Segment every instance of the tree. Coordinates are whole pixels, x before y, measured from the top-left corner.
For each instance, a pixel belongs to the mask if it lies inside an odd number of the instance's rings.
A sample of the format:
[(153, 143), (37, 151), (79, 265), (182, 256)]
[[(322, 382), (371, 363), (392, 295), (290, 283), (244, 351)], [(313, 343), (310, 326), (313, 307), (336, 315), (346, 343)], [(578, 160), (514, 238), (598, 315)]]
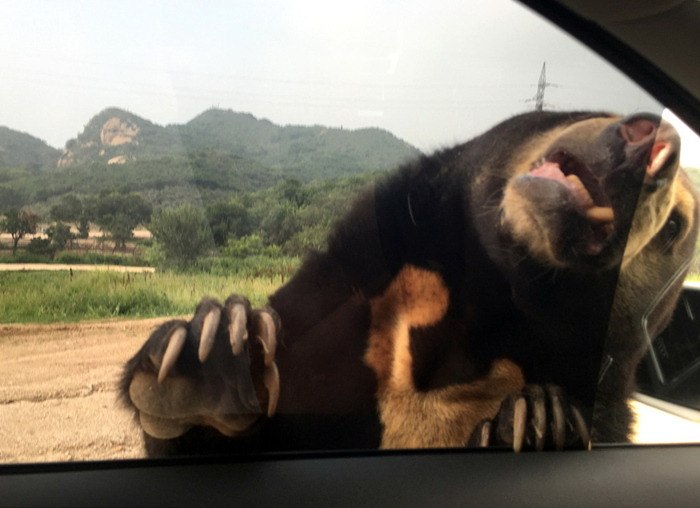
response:
[(76, 224), (79, 232), (78, 237), (86, 239), (89, 235), (89, 223), (92, 219), (95, 211), (94, 200), (89, 198), (81, 199), (73, 194), (69, 194), (62, 197), (59, 202), (51, 208), (50, 213), (54, 220)]
[(217, 201), (208, 206), (205, 211), (214, 240), (217, 246), (226, 246), (229, 238), (239, 238), (251, 234), (252, 230), (252, 219), (247, 209), (241, 204), (234, 202)]
[(204, 255), (214, 247), (214, 243), (206, 216), (201, 210), (189, 205), (185, 205), (177, 209), (164, 209), (154, 215), (148, 227), (164, 256), (167, 265), (184, 268), (192, 264), (200, 257)]
[(289, 239), (283, 246), (283, 250), (286, 255), (297, 256), (302, 256), (310, 250), (320, 250), (327, 246), (328, 228), (321, 224), (315, 226), (305, 227)]
[(82, 239), (86, 239), (89, 237), (90, 229), (90, 220), (86, 217), (81, 217), (77, 225), (78, 233), (77, 237)]
[(57, 222), (46, 230), (46, 234), (51, 241), (52, 246), (54, 246), (57, 251), (65, 248), (66, 244), (74, 238), (74, 236), (70, 229), (70, 226), (61, 222)]
[(34, 234), (40, 217), (29, 210), (21, 211), (15, 208), (11, 208), (4, 213), (5, 217), (0, 223), (0, 230), (10, 233), (13, 243), (12, 255), (15, 256), (19, 240), (28, 234)]
[(281, 246), (302, 229), (297, 213), (297, 208), (285, 201), (271, 209), (267, 215), (262, 221), (261, 225), (263, 241), (268, 245), (273, 244)]
[(47, 238), (33, 238), (27, 246), (27, 252), (31, 254), (46, 256), (51, 260), (53, 260), (57, 252), (63, 250), (68, 242), (74, 238), (69, 226), (60, 222), (58, 222), (46, 229)]
[(43, 256), (47, 256), (51, 261), (55, 257), (56, 250), (49, 238), (42, 238), (36, 237), (31, 239), (27, 246), (27, 252), (31, 254)]
[(222, 249), (222, 255), (234, 258), (244, 258), (252, 256), (262, 255), (270, 257), (279, 257), (281, 253), (280, 246), (272, 245), (265, 246), (261, 238), (257, 235), (248, 235), (238, 238), (230, 238), (227, 243), (226, 247)]
[(115, 248), (126, 248), (126, 241), (132, 238), (134, 229), (140, 224), (146, 223), (152, 215), (152, 206), (139, 194), (129, 192), (125, 190), (118, 191), (101, 193), (96, 203), (95, 220), (102, 230), (108, 232), (111, 238), (115, 243)]
[(25, 200), (23, 198), (18, 192), (13, 189), (0, 186), (0, 203), (3, 203), (4, 206), (11, 207), (21, 207), (24, 203)]
[(58, 203), (51, 207), (50, 214), (54, 220), (65, 222), (77, 222), (81, 214), (83, 208), (82, 201), (78, 197), (73, 194), (69, 194), (61, 197)]
[(282, 197), (298, 208), (307, 205), (310, 201), (310, 196), (308, 188), (299, 180), (295, 178), (288, 178), (277, 186)]

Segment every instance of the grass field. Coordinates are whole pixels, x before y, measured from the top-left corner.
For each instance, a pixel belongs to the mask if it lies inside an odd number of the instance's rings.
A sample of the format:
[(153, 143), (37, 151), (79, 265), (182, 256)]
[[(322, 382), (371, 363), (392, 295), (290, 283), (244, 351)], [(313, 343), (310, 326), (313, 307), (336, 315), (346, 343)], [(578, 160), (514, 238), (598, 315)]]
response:
[[(183, 274), (167, 272), (128, 274), (124, 273), (91, 271), (83, 272), (54, 271), (32, 272), (18, 271), (0, 272), (0, 324), (19, 323), (50, 323), (122, 317), (143, 318), (191, 314), (199, 301), (204, 297), (213, 297), (222, 300), (234, 292), (246, 295), (254, 306), (264, 305), (268, 296), (289, 279), (299, 261), (288, 259), (274, 266), (272, 260), (251, 260), (231, 266), (214, 265), (206, 267), (210, 273)], [(692, 272), (686, 280), (700, 281), (700, 274)]]
[(233, 293), (246, 294), (254, 306), (263, 304), (272, 292), (283, 283), (283, 276), (278, 274), (266, 274), (253, 277), (248, 274), (239, 274), (228, 276), (201, 274), (150, 273), (138, 274), (126, 274), (111, 272), (74, 272), (72, 276), (68, 271), (58, 272), (0, 272), (0, 323), (38, 323), (71, 322), (87, 319), (99, 319), (119, 317), (142, 318), (187, 314), (191, 314), (199, 301), (206, 296), (222, 299)]

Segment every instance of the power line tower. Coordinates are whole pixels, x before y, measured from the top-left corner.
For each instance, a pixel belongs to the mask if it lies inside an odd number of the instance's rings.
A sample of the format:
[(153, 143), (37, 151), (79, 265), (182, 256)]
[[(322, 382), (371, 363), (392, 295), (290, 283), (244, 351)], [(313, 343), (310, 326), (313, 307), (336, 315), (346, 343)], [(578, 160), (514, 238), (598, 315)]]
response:
[(545, 91), (547, 87), (557, 87), (559, 86), (554, 84), (546, 81), (546, 62), (543, 62), (543, 64), (538, 83), (537, 91), (535, 97), (527, 100), (526, 102), (535, 102), (535, 111), (541, 111), (544, 106), (544, 99)]
[(538, 84), (537, 92), (535, 98), (536, 102), (535, 109), (538, 111), (542, 111), (544, 104), (544, 100), (545, 90), (547, 85), (546, 78), (546, 62), (544, 62), (542, 68)]

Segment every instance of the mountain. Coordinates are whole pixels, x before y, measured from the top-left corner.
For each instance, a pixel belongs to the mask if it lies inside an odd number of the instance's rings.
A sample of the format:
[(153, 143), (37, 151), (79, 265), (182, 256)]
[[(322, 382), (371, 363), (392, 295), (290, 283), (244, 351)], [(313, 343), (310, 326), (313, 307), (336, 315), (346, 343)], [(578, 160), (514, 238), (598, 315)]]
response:
[(286, 176), (295, 176), (305, 180), (360, 174), (369, 171), (391, 169), (406, 160), (416, 157), (420, 152), (414, 147), (382, 129), (373, 128), (350, 130), (320, 126), (280, 126), (264, 119), (258, 119), (250, 114), (234, 112), (230, 110), (209, 109), (180, 128), (183, 141), (190, 146), (222, 149), (258, 161), (271, 168), (279, 170)]
[[(322, 180), (390, 169), (420, 153), (416, 148), (381, 129), (349, 130), (319, 126), (281, 126), (249, 114), (217, 109), (207, 110), (185, 124), (161, 126), (123, 109), (108, 108), (91, 118), (77, 137), (68, 141), (62, 153), (27, 135), (11, 147), (42, 144), (46, 151), (43, 159), (32, 159), (22, 155), (25, 151), (13, 148), (5, 151), (12, 167), (0, 167), (0, 201), (15, 206), (30, 205), (41, 212), (66, 193), (88, 195), (117, 188), (141, 192), (157, 208), (187, 203), (200, 198), (205, 201), (224, 199), (237, 192), (250, 192), (271, 187), (281, 179), (293, 177), (303, 181)], [(31, 171), (20, 167), (27, 159), (32, 161)]]
[(167, 156), (172, 157), (188, 157), (193, 153), (216, 150), (258, 163), (285, 176), (293, 176), (305, 180), (351, 175), (391, 168), (419, 153), (416, 148), (381, 129), (348, 130), (318, 126), (280, 126), (264, 119), (259, 119), (250, 114), (218, 109), (207, 110), (184, 125), (159, 126), (134, 114), (115, 108), (108, 108), (92, 118), (78, 137), (69, 141), (58, 163), (59, 167), (93, 163), (124, 164)]
[(151, 159), (166, 156), (172, 156), (182, 151), (175, 132), (129, 112), (116, 108), (108, 108), (91, 118), (77, 138), (68, 141), (57, 165), (62, 167), (93, 163), (122, 164), (145, 158)]
[(55, 166), (61, 152), (55, 148), (51, 147), (44, 141), (25, 133), (13, 130), (6, 127), (0, 126), (0, 167), (19, 169), (23, 169), (34, 171), (47, 167)]

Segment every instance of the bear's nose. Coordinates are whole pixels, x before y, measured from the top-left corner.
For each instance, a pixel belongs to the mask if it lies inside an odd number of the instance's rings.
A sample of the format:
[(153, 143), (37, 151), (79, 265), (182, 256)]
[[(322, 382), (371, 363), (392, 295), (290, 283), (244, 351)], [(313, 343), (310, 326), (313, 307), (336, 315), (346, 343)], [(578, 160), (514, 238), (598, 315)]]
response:
[(649, 183), (662, 184), (675, 173), (677, 166), (677, 157), (680, 146), (680, 140), (676, 131), (669, 123), (654, 114), (642, 113), (625, 118), (620, 123), (619, 131), (626, 144), (626, 152), (628, 157), (637, 154), (645, 157), (646, 174)]
[(658, 123), (645, 118), (634, 118), (622, 124), (621, 129), (622, 136), (628, 144), (637, 145), (646, 143), (655, 137)]

